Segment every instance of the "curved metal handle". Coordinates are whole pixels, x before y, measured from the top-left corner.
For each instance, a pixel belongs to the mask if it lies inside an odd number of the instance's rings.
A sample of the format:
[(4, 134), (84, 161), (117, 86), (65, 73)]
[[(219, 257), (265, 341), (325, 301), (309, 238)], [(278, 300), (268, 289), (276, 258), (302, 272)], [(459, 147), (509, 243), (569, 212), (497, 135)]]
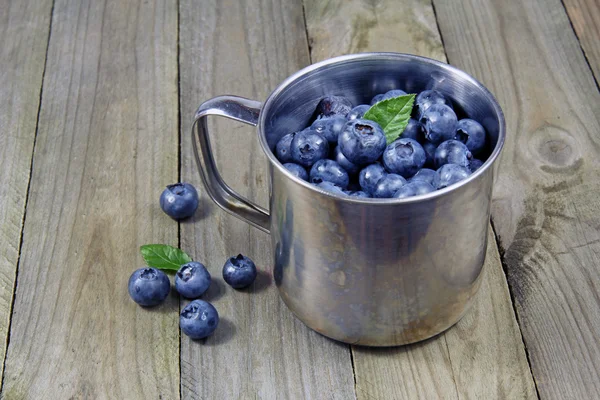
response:
[[(192, 130), (192, 140), (196, 161), (205, 187), (212, 200), (223, 209), (263, 231), (269, 234), (270, 218), (269, 212), (263, 208), (251, 202), (230, 188), (223, 180), (218, 171), (212, 154), (206, 118), (211, 115), (221, 116), (256, 126), (261, 106), (259, 102), (236, 96), (219, 96), (207, 101), (200, 106), (195, 115), (195, 120)], [(193, 135), (196, 130), (197, 135)]]

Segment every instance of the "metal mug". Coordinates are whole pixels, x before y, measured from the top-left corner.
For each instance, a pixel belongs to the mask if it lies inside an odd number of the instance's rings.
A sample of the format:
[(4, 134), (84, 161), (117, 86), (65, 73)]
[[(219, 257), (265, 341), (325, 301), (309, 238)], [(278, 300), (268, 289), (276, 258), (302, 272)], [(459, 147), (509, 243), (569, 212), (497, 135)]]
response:
[[(394, 53), (361, 53), (333, 58), (307, 67), (291, 76), (275, 89), (264, 103), (233, 96), (222, 96), (206, 101), (197, 110), (192, 134), (196, 158), (207, 193), (220, 207), (271, 235), (275, 281), (281, 297), (291, 311), (309, 327), (324, 335), (342, 342), (371, 346), (401, 345), (426, 339), (446, 330), (464, 315), (478, 289), (485, 258), (495, 164), (502, 149), (505, 137), (505, 124), (501, 108), (490, 92), (471, 76), (447, 64), (418, 56)], [(458, 113), (479, 121), (488, 131), (489, 158), (477, 171), (456, 185), (421, 196), (402, 199), (364, 199), (332, 194), (294, 176), (281, 165), (272, 152), (280, 136), (307, 127), (320, 99), (327, 94), (344, 95), (356, 105), (368, 103), (373, 96), (396, 88), (415, 93), (425, 89), (436, 89), (451, 98)], [(261, 145), (269, 161), (270, 183), (270, 203), (268, 211), (244, 198), (225, 184), (218, 172), (211, 152), (206, 119), (209, 115), (219, 115), (256, 126)]]

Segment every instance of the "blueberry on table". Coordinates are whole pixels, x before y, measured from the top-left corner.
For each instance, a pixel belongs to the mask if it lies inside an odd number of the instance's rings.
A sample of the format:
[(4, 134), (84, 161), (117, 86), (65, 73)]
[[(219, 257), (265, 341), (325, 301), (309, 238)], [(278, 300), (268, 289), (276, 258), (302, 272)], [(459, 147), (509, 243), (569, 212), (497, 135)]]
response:
[(362, 118), (365, 113), (369, 110), (371, 106), (370, 105), (362, 104), (364, 105), (359, 105), (355, 107), (348, 113), (346, 117), (349, 121)]
[(417, 109), (418, 116), (422, 116), (425, 111), (431, 106), (435, 104), (446, 105), (451, 107), (451, 102), (441, 93), (435, 90), (425, 90), (418, 94), (415, 100), (415, 106)]
[(438, 168), (446, 164), (454, 164), (466, 167), (469, 167), (469, 161), (472, 157), (470, 152), (464, 144), (456, 140), (449, 140), (440, 144), (435, 152), (434, 161), (435, 167)]
[(347, 188), (349, 181), (349, 174), (335, 161), (327, 159), (323, 159), (316, 162), (312, 167), (310, 173), (310, 182), (316, 184), (326, 181), (334, 184), (343, 189)]
[(409, 178), (415, 174), (418, 170), (422, 168), (426, 160), (426, 153), (420, 144), (415, 140), (407, 138), (400, 138), (388, 145), (383, 154), (383, 164), (387, 171), (393, 173), (401, 175), (405, 178)]
[(403, 186), (407, 183), (406, 179), (399, 175), (391, 173), (393, 174), (387, 174), (384, 178), (380, 179), (376, 186), (375, 190), (372, 194), (374, 198), (392, 198), (395, 193)]
[(347, 121), (345, 117), (339, 115), (335, 115), (331, 117), (325, 117), (316, 119), (311, 126), (315, 131), (325, 137), (329, 143), (334, 145), (337, 144), (338, 136), (343, 130)]
[(387, 173), (382, 165), (378, 163), (374, 163), (362, 169), (359, 175), (359, 185), (363, 191), (372, 195), (375, 191), (377, 184), (381, 179), (387, 175)]
[(421, 116), (420, 121), (424, 130), (425, 138), (436, 145), (447, 140), (454, 138), (456, 131), (457, 117), (453, 110), (448, 106), (441, 104), (433, 104), (426, 109)]
[(436, 145), (426, 140), (422, 142), (422, 146), (426, 154), (426, 160), (424, 166), (429, 167), (434, 167), (434, 158), (437, 147)]
[(324, 136), (318, 133), (313, 129), (307, 128), (295, 135), (291, 143), (292, 161), (305, 167), (310, 167), (318, 160), (326, 158), (329, 152), (329, 145)]
[(128, 290), (131, 297), (136, 303), (142, 306), (155, 306), (163, 302), (170, 292), (170, 283), (169, 279), (165, 273), (157, 269), (148, 267), (144, 267), (133, 272), (128, 282)]
[(320, 116), (328, 117), (336, 115), (340, 115), (344, 117), (348, 114), (353, 107), (350, 101), (346, 98), (342, 96), (327, 96), (322, 99), (317, 106), (317, 114)]
[(483, 165), (483, 161), (482, 161), (478, 159), (471, 159), (469, 162), (469, 169), (471, 172), (472, 173), (476, 171), (478, 169)]
[(419, 195), (429, 193), (436, 190), (432, 185), (424, 181), (417, 180), (410, 182), (403, 186), (394, 194), (393, 198), (405, 198)]
[(292, 161), (291, 144), (294, 137), (296, 133), (290, 133), (285, 135), (280, 139), (276, 145), (275, 150), (275, 154), (278, 160), (282, 163), (287, 163)]
[(237, 256), (229, 258), (224, 265), (222, 272), (223, 278), (227, 284), (236, 289), (244, 288), (252, 284), (257, 276), (257, 270), (253, 261), (249, 258), (239, 253)]
[(470, 175), (470, 171), (465, 167), (459, 165), (453, 164), (445, 164), (440, 168), (436, 171), (439, 177), (438, 189), (442, 189), (460, 181), (466, 178)]
[(420, 122), (412, 118), (410, 118), (406, 127), (402, 133), (400, 138), (409, 138), (420, 142), (424, 139), (423, 135), (422, 126)]
[(207, 291), (211, 283), (211, 277), (204, 265), (198, 262), (190, 262), (181, 266), (176, 274), (175, 281), (175, 288), (184, 297), (192, 299), (199, 297)]
[(305, 168), (298, 164), (292, 163), (286, 163), (282, 165), (295, 176), (308, 182), (309, 176)]
[(360, 167), (350, 162), (343, 154), (340, 150), (339, 146), (335, 146), (333, 158), (349, 175), (354, 175), (360, 171)]
[(414, 182), (419, 181), (425, 182), (429, 184), (434, 188), (438, 188), (438, 183), (439, 177), (436, 171), (428, 168), (423, 168), (416, 173), (410, 180), (410, 182)]
[(177, 184), (168, 185), (162, 193), (160, 197), (160, 205), (163, 211), (172, 218), (177, 220), (186, 218), (192, 216), (198, 207), (199, 202), (198, 198), (198, 194), (194, 186), (188, 183), (175, 183)]
[(342, 188), (338, 186), (333, 183), (326, 181), (322, 181), (324, 182), (317, 183), (314, 185), (326, 191), (336, 194), (344, 194)]
[(371, 100), (370, 104), (371, 106), (377, 103), (382, 100), (383, 100), (384, 94), (377, 94), (379, 95), (375, 95)]
[(356, 119), (352, 121), (348, 121), (343, 132), (339, 135), (338, 142), (339, 149), (347, 159), (355, 165), (364, 165), (375, 162), (381, 155), (385, 149), (386, 145), (386, 139), (382, 128), (375, 122), (363, 119)]
[(466, 118), (458, 121), (456, 127), (456, 133), (454, 139), (464, 143), (471, 153), (476, 156), (480, 155), (485, 148), (486, 132), (482, 125), (478, 121)]
[(219, 322), (219, 316), (217, 311), (213, 305), (203, 300), (193, 300), (180, 312), (180, 327), (184, 334), (185, 334), (192, 339), (196, 340), (205, 338), (213, 333), (217, 327)]

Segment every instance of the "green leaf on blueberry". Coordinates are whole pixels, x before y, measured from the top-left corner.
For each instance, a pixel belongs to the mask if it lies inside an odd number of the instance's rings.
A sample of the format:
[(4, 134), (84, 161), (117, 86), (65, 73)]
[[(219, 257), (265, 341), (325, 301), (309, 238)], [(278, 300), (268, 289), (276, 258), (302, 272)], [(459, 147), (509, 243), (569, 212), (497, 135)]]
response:
[(186, 253), (180, 249), (169, 245), (159, 244), (148, 244), (140, 247), (141, 254), (148, 266), (164, 270), (170, 270), (177, 271), (184, 264), (191, 262), (192, 258)]
[(388, 145), (398, 139), (406, 127), (410, 118), (415, 98), (415, 94), (408, 94), (383, 100), (376, 103), (364, 114), (363, 118), (376, 122), (381, 126), (385, 134)]

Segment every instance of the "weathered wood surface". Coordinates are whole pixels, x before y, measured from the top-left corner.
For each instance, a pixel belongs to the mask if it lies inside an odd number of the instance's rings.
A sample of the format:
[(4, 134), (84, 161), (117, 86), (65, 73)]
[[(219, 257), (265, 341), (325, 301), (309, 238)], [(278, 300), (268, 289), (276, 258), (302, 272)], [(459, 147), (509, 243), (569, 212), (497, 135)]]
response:
[[(357, 397), (394, 399), (415, 398), (535, 398), (536, 394), (519, 329), (516, 322), (508, 289), (493, 235), (489, 240), (484, 280), (473, 308), (458, 324), (445, 333), (427, 342), (392, 350), (353, 347)], [(369, 3), (361, 1), (323, 3), (315, 0), (305, 0), (308, 33), (312, 48), (313, 61), (351, 51), (391, 51), (414, 53), (445, 61), (442, 44), (435, 22), (433, 9), (429, 2), (413, 1), (400, 4), (389, 1)], [(338, 18), (333, 11), (339, 6), (352, 11), (350, 21), (359, 20), (363, 17), (374, 20), (371, 25), (350, 24), (341, 29), (339, 36), (325, 34), (322, 27), (333, 25)], [(372, 38), (360, 47), (340, 46), (337, 37), (355, 37), (359, 36)], [(395, 42), (387, 40), (380, 32), (395, 32), (404, 37)], [(429, 32), (426, 36), (416, 32)]]
[[(181, 247), (206, 265), (215, 280), (206, 299), (213, 301), (221, 316), (221, 323), (214, 335), (202, 342), (195, 342), (181, 335), (181, 386), (183, 398), (220, 399), (254, 398), (271, 399), (351, 399), (355, 397), (349, 346), (336, 343), (317, 334), (300, 323), (283, 304), (271, 279), (272, 259), (269, 236), (219, 209), (202, 190), (201, 213), (181, 225)], [(182, 167), (182, 179), (202, 187), (191, 149), (190, 130), (195, 109), (202, 102), (216, 95), (228, 93), (264, 100), (270, 91), (286, 77), (309, 63), (308, 49), (301, 4), (295, 1), (205, 1), (199, 13), (193, 1), (181, 0), (180, 5), (180, 39)], [(216, 161), (224, 178), (233, 188), (265, 207), (268, 203), (268, 170), (254, 127), (220, 120), (210, 124)], [(221, 270), (226, 259), (241, 252), (254, 259), (260, 272), (257, 282), (248, 290), (236, 291), (225, 285), (221, 277)]]
[(600, 301), (599, 293), (600, 269), (599, 159), (600, 147), (600, 95), (560, 0), (535, 0), (524, 2), (516, 0), (484, 0), (457, 2), (446, 0), (434, 0), (449, 61), (476, 76), (496, 94), (504, 108), (508, 126), (508, 138), (502, 159), (493, 207), (493, 219), (501, 245), (520, 324), (540, 397), (547, 399), (588, 399), (600, 397)]
[(10, 338), (4, 376), (3, 397), (7, 399), (173, 399), (179, 397), (179, 363), (178, 300), (173, 294), (165, 304), (149, 312), (139, 307), (127, 296), (126, 283), (132, 271), (144, 264), (137, 249), (139, 245), (153, 242), (177, 244), (177, 224), (164, 215), (156, 203), (161, 188), (177, 179), (178, 158), (177, 87), (177, 11), (175, 2), (55, 0), (29, 197)]
[(563, 2), (583, 49), (586, 57), (594, 73), (597, 82), (600, 81), (600, 3), (596, 0), (563, 0)]
[[(0, 29), (2, 40), (0, 47), (0, 64), (2, 71), (0, 75), (0, 260), (0, 355), (5, 355), (22, 230), (36, 129), (41, 87), (49, 32), (52, 1), (25, 0), (4, 1), (0, 6)], [(3, 370), (3, 362), (0, 366), (0, 377)]]

